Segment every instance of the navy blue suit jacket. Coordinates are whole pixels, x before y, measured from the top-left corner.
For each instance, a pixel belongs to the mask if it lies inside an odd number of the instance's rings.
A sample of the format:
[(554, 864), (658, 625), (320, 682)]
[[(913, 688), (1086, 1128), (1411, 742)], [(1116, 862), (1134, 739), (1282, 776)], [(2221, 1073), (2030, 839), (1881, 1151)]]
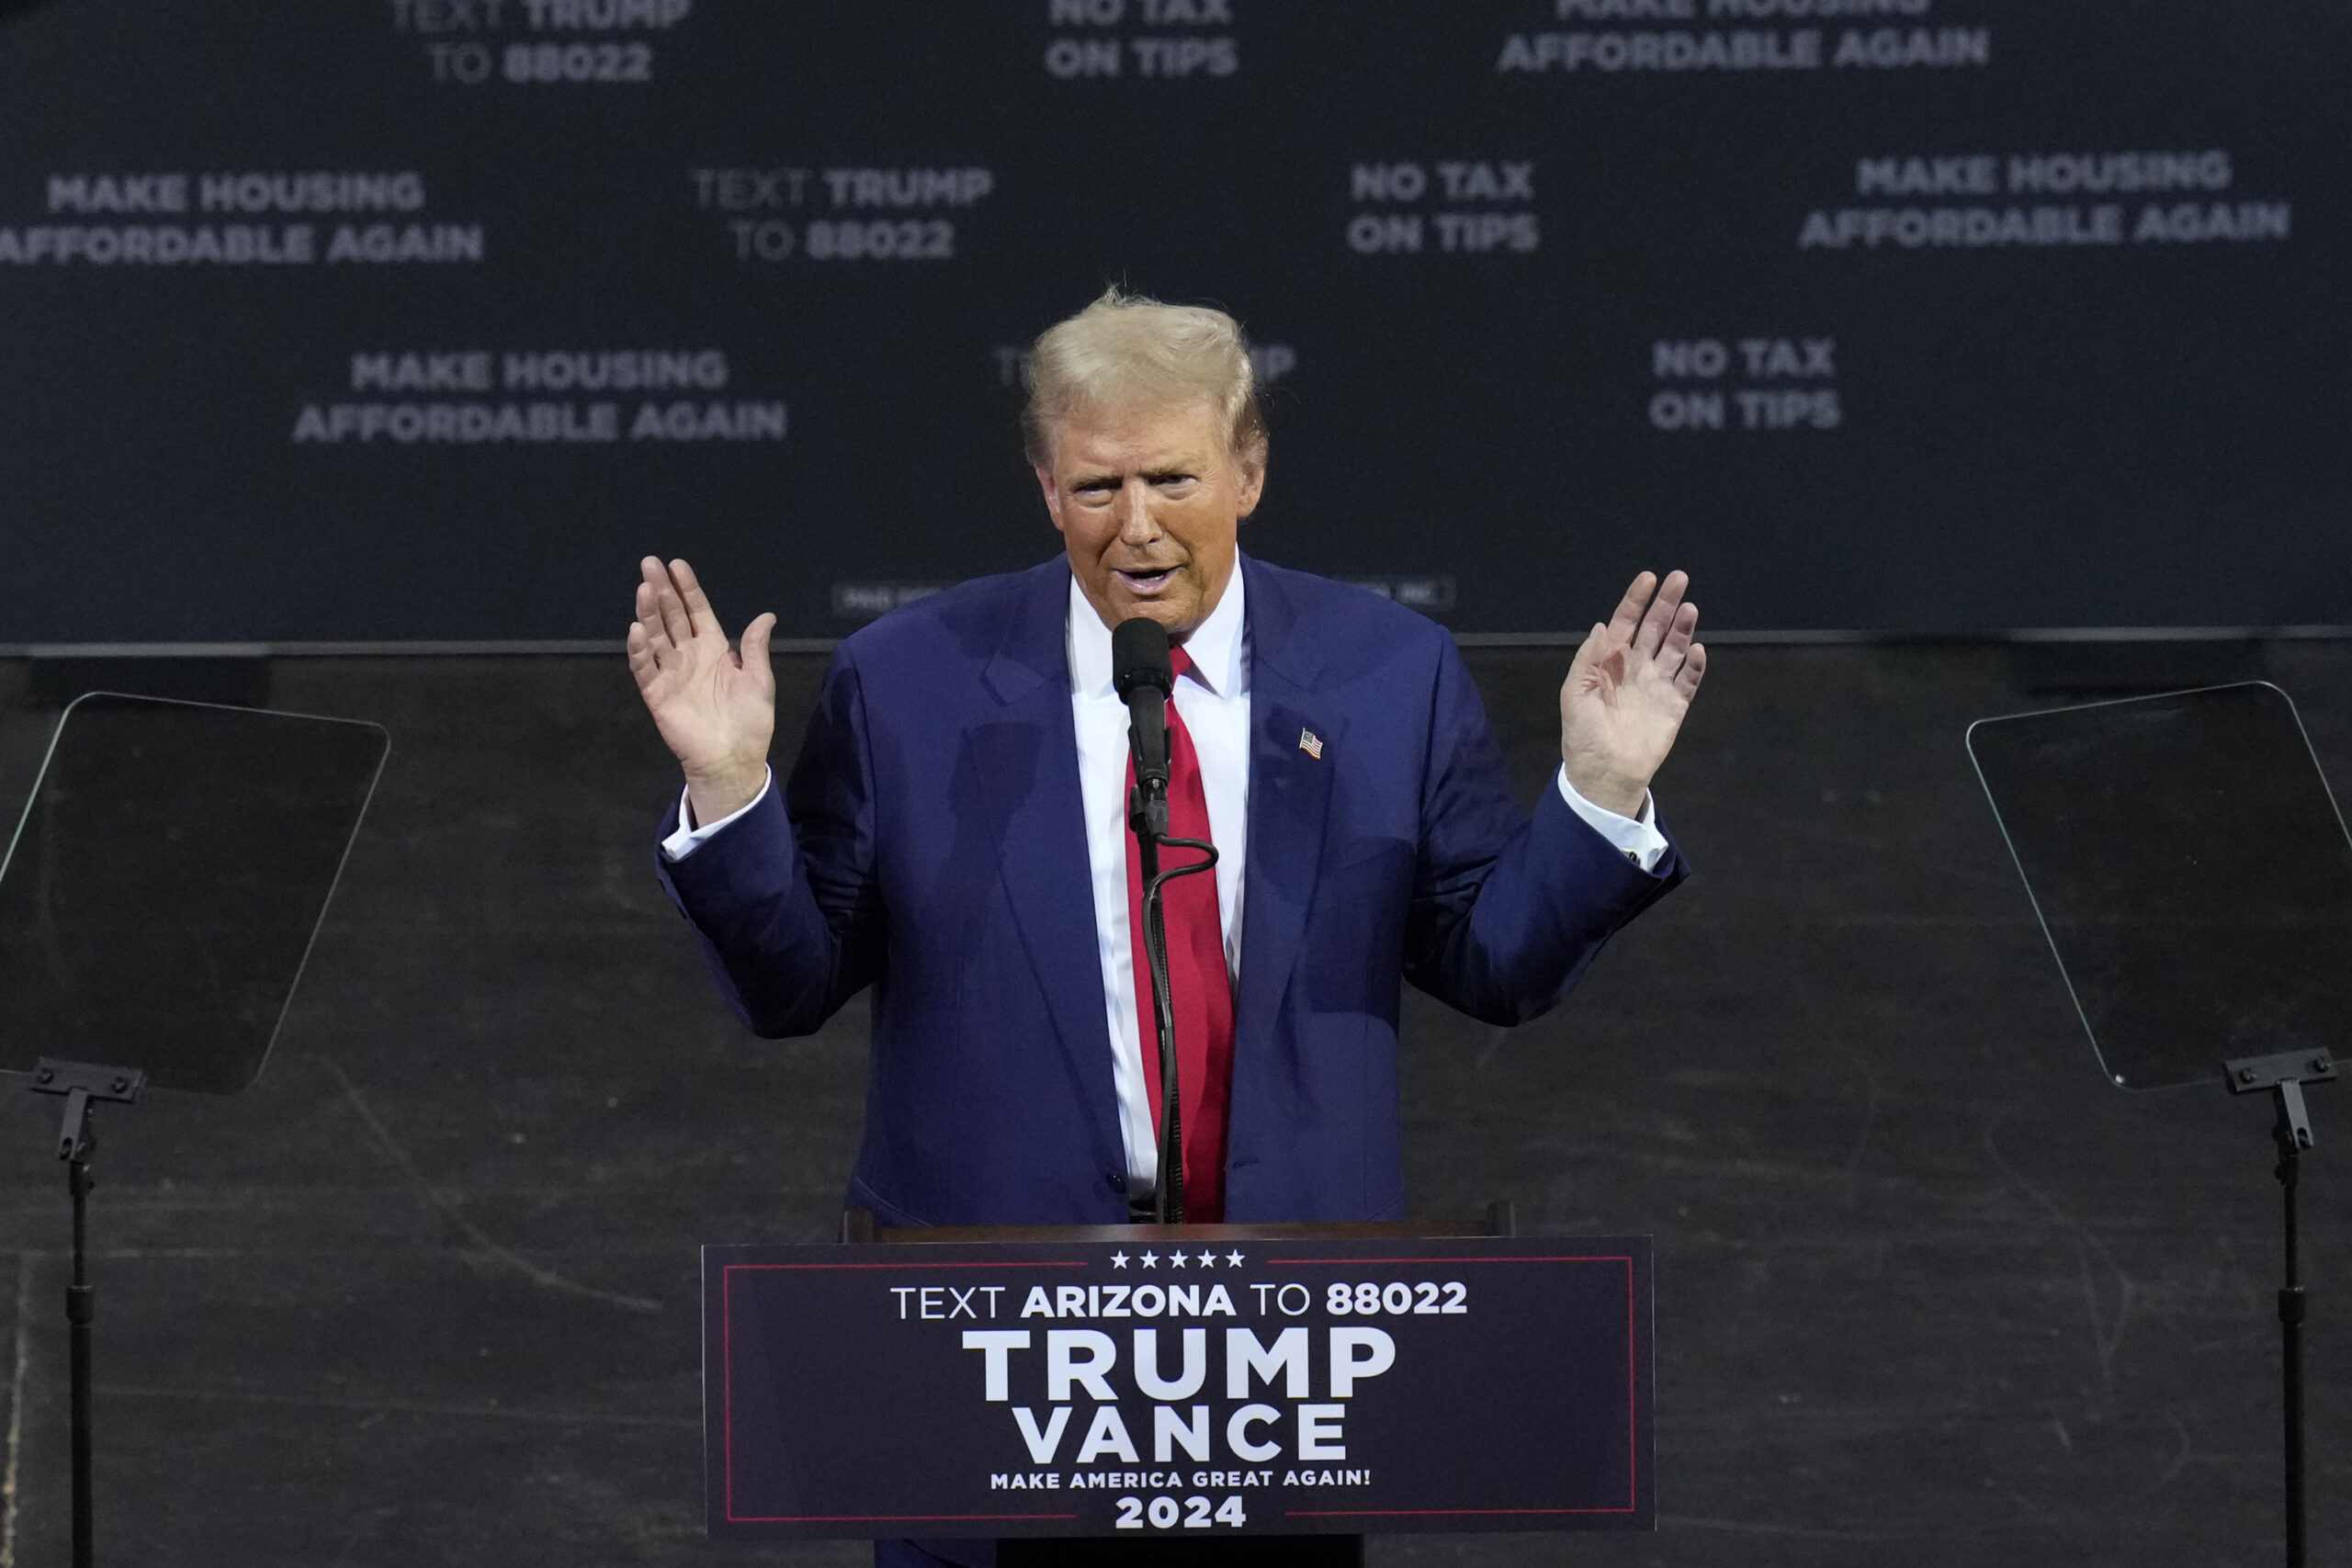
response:
[[(887, 615), (839, 645), (788, 785), (661, 874), (698, 932), (721, 989), (753, 1032), (773, 1038), (813, 1032), (861, 987), (874, 987), (866, 1123), (849, 1197), (888, 1224), (1120, 1223), (1128, 1213), (1065, 649), (1069, 570), (1059, 558), (1029, 570), (972, 581)], [(1516, 1024), (1558, 1002), (1612, 933), (1686, 874), (1678, 850), (1652, 875), (1633, 864), (1546, 787), (1531, 818), (1517, 807), (1480, 699), (1446, 631), (1373, 593), (1243, 557), (1252, 704), (1248, 850), (1228, 1147), (1227, 1217), (1236, 1222), (1402, 1217), (1397, 1022), (1404, 979), (1482, 1021)], [(1302, 730), (1322, 739), (1320, 760), (1300, 746)]]

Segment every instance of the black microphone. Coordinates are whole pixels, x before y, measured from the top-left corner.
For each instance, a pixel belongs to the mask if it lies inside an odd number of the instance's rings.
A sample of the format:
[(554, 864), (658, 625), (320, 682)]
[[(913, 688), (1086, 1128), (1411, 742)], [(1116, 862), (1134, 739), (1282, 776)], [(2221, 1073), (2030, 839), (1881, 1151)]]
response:
[(1128, 824), (1135, 837), (1144, 884), (1142, 935), (1148, 974), (1136, 976), (1137, 985), (1150, 985), (1159, 1025), (1157, 1041), (1144, 1043), (1146, 1050), (1155, 1050), (1162, 1071), (1159, 1178), (1153, 1199), (1153, 1216), (1160, 1224), (1181, 1223), (1183, 1217), (1181, 1114), (1176, 1040), (1160, 896), (1159, 846), (1170, 838), (1170, 755), (1167, 712), (1174, 682), (1167, 628), (1149, 617), (1136, 615), (1113, 629), (1114, 687), (1130, 709), (1130, 748), (1134, 779), (1128, 800)]
[(1123, 622), (1113, 630), (1114, 684), (1117, 694), (1131, 708), (1130, 742), (1136, 790), (1131, 807), (1131, 822), (1138, 833), (1163, 838), (1168, 831), (1168, 795), (1170, 767), (1166, 708), (1172, 691), (1173, 676), (1167, 630), (1159, 621), (1137, 615)]

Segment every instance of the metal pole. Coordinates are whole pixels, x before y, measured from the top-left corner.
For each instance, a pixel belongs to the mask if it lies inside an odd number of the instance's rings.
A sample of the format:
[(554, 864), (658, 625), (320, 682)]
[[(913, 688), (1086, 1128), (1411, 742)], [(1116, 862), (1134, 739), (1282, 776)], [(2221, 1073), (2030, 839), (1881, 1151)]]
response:
[(88, 1274), (87, 1198), (96, 1182), (90, 1165), (95, 1151), (94, 1108), (99, 1102), (131, 1104), (145, 1081), (145, 1071), (42, 1057), (29, 1085), (34, 1092), (62, 1096), (66, 1103), (57, 1146), (58, 1156), (67, 1164), (72, 1213), (72, 1274), (65, 1296), (69, 1331), (69, 1382), (72, 1488), (72, 1561), (75, 1568), (92, 1568), (94, 1551), (92, 1397), (92, 1325), (95, 1314), (95, 1292)]
[(66, 1293), (70, 1340), (70, 1371), (73, 1562), (75, 1568), (92, 1568), (94, 1554), (94, 1524), (91, 1411), (91, 1326), (94, 1314), (94, 1292), (86, 1272), (86, 1198), (93, 1182), (87, 1158), (88, 1140), (69, 1162), (69, 1181), (73, 1209), (72, 1279)]
[(2305, 1490), (2305, 1424), (2303, 1404), (2302, 1332), (2307, 1303), (2300, 1277), (2297, 1201), (2301, 1139), (2290, 1112), (2285, 1090), (2295, 1086), (2281, 1086), (2277, 1137), (2280, 1156), (2275, 1173), (2283, 1191), (2285, 1283), (2278, 1294), (2278, 1315), (2281, 1325), (2284, 1426), (2286, 1561), (2290, 1568), (2305, 1568), (2307, 1545), (2307, 1508)]
[(2302, 1086), (2334, 1081), (2338, 1077), (2335, 1061), (2326, 1050), (2303, 1050), (2228, 1060), (2223, 1066), (2225, 1083), (2233, 1094), (2270, 1092), (2277, 1113), (2272, 1134), (2279, 1155), (2274, 1173), (2282, 1189), (2285, 1279), (2277, 1299), (2281, 1332), (2281, 1358), (2286, 1561), (2290, 1568), (2306, 1568), (2308, 1528), (2302, 1342), (2307, 1303), (2300, 1275), (2297, 1194), (2301, 1154), (2315, 1145)]

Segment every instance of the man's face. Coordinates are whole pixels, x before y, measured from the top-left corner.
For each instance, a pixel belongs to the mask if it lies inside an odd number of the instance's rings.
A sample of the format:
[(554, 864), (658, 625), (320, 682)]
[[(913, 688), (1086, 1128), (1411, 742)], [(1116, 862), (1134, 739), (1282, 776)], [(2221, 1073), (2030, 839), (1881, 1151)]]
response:
[(1069, 559), (1080, 587), (1107, 626), (1140, 615), (1157, 620), (1179, 639), (1195, 628), (1216, 605), (1235, 567), (1238, 522), (1254, 511), (1263, 485), (1262, 464), (1246, 465), (1230, 451), (1227, 431), (1216, 410), (1206, 400), (1170, 407), (1131, 407), (1083, 412), (1051, 430), (1051, 466), (1035, 469), (1054, 525), (1064, 535)]

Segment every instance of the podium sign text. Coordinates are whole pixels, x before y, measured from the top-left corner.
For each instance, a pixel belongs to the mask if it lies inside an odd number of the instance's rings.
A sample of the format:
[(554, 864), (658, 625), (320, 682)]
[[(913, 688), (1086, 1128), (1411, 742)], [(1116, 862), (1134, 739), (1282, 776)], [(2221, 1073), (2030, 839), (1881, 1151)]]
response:
[(1652, 1525), (1651, 1255), (1648, 1238), (1227, 1240), (732, 1247), (704, 1249), (708, 1526), (720, 1538), (1082, 1535), (1206, 1538), (1244, 1533), (1645, 1529)]

